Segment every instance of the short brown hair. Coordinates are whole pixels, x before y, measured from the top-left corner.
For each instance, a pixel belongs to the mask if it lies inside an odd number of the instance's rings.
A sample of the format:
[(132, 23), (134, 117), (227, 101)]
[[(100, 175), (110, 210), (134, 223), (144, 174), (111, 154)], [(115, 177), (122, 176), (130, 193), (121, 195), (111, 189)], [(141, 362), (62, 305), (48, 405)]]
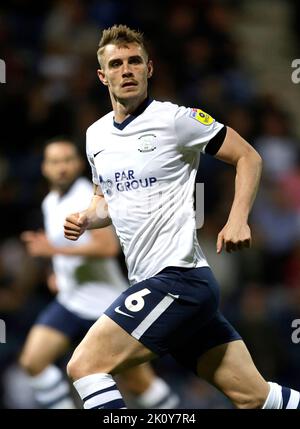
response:
[(142, 47), (148, 59), (148, 53), (145, 44), (143, 33), (132, 29), (125, 25), (115, 25), (107, 29), (103, 30), (102, 36), (99, 43), (99, 47), (97, 53), (98, 60), (101, 67), (101, 57), (103, 54), (105, 46), (109, 44), (122, 45), (130, 43), (136, 43)]

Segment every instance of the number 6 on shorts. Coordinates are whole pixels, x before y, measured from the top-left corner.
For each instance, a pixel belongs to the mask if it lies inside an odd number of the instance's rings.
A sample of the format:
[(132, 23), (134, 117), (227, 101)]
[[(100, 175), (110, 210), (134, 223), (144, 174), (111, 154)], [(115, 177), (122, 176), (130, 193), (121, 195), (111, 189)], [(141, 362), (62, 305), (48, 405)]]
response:
[(128, 296), (125, 301), (125, 305), (127, 309), (133, 312), (137, 312), (141, 310), (144, 307), (145, 303), (143, 297), (151, 293), (150, 289), (145, 288), (141, 290)]

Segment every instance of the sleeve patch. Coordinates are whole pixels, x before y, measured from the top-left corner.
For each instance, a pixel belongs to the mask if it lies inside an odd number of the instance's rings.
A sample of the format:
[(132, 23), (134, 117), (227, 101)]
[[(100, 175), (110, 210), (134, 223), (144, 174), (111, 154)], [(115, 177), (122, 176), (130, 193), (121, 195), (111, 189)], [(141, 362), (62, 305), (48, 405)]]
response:
[(201, 109), (193, 108), (192, 108), (190, 112), (190, 117), (196, 120), (204, 125), (210, 125), (214, 122), (214, 118), (213, 118), (208, 114), (202, 110)]

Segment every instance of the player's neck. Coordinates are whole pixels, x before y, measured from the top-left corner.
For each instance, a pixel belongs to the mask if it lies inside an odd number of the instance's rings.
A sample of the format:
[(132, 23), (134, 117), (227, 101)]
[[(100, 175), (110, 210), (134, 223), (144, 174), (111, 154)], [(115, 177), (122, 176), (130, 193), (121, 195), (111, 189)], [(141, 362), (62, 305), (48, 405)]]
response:
[(113, 100), (114, 119), (116, 123), (121, 123), (132, 114), (134, 113), (147, 97), (147, 93), (141, 96), (141, 97), (130, 100), (125, 100), (127, 101), (121, 100)]
[(62, 197), (69, 192), (70, 189), (73, 185), (77, 179), (76, 177), (72, 182), (69, 183), (64, 186), (58, 185), (53, 184), (50, 188), (51, 191), (54, 191), (58, 193), (59, 197)]

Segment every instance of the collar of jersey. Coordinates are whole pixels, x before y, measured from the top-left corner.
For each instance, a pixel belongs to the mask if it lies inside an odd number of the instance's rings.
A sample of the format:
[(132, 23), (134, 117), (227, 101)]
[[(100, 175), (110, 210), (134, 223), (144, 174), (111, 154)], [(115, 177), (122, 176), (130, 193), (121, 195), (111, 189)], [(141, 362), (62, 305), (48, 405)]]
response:
[(143, 113), (148, 106), (152, 103), (153, 99), (152, 99), (148, 96), (139, 106), (135, 111), (134, 113), (133, 113), (121, 123), (118, 123), (113, 120), (113, 125), (120, 130), (122, 130), (137, 117)]

